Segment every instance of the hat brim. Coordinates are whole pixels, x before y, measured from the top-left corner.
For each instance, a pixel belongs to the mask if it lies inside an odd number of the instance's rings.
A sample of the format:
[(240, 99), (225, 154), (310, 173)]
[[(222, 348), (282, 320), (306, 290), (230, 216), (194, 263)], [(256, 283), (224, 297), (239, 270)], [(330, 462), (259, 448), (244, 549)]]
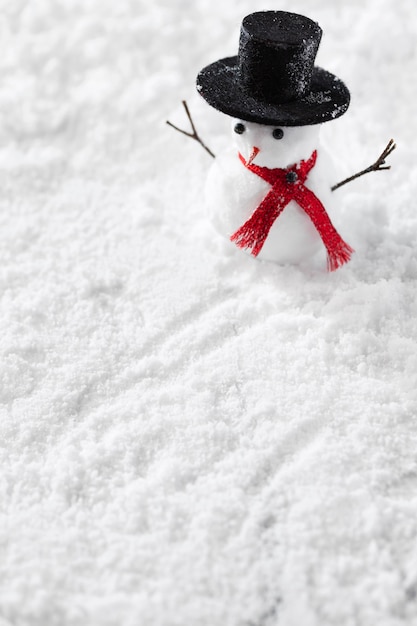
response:
[(267, 125), (297, 126), (318, 124), (338, 118), (346, 112), (350, 101), (350, 94), (343, 82), (334, 75), (318, 67), (314, 67), (310, 89), (303, 97), (293, 101), (280, 104), (264, 102), (248, 92), (239, 80), (238, 67), (238, 57), (234, 56), (220, 60), (204, 68), (197, 76), (197, 88), (201, 96), (206, 100), (208, 104), (227, 115), (249, 121)]

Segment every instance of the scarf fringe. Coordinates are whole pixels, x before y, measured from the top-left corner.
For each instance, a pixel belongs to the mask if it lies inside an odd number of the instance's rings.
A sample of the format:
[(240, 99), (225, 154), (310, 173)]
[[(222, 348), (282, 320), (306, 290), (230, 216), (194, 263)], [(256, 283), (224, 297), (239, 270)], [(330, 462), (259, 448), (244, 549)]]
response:
[(243, 226), (230, 237), (230, 240), (237, 245), (240, 249), (250, 249), (250, 253), (255, 257), (258, 255), (262, 248), (266, 238), (266, 235), (260, 239), (256, 233), (256, 229), (248, 225), (246, 222)]
[(336, 270), (346, 263), (350, 261), (351, 257), (355, 250), (349, 246), (345, 241), (341, 241), (336, 249), (327, 250), (327, 268), (329, 272), (335, 271)]

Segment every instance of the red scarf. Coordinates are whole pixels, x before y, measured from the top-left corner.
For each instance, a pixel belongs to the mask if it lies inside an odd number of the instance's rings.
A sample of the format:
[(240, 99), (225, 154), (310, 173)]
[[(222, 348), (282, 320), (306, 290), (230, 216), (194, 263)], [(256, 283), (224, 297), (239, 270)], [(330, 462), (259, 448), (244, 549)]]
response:
[(320, 235), (328, 255), (327, 263), (329, 271), (333, 271), (350, 260), (353, 249), (344, 242), (334, 227), (323, 205), (313, 192), (304, 185), (309, 173), (316, 163), (317, 151), (315, 151), (307, 161), (302, 160), (298, 163), (289, 166), (285, 169), (277, 168), (271, 169), (246, 162), (239, 152), (239, 157), (246, 168), (270, 184), (271, 188), (251, 216), (230, 238), (238, 247), (250, 249), (252, 255), (256, 257), (262, 248), (273, 224), (290, 201), (294, 200), (308, 215)]

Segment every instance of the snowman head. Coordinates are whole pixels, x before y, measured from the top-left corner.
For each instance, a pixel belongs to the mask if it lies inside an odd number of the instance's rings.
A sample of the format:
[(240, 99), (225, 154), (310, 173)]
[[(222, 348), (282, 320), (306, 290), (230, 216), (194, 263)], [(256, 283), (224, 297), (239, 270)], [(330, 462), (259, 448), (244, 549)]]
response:
[(250, 122), (235, 118), (232, 122), (232, 132), (238, 152), (248, 161), (253, 161), (256, 165), (272, 168), (284, 168), (292, 164), (309, 158), (314, 150), (319, 146), (321, 124), (301, 126), (274, 126)]

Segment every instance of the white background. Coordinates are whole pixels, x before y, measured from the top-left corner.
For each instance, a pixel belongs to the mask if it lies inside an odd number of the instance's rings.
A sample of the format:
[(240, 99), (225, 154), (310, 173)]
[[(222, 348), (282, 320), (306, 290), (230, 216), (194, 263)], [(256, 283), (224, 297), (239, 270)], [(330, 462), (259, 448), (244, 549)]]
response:
[[(416, 70), (417, 9), (414, 0), (273, 1), (267, 6), (253, 0), (216, 3), (206, 0), (79, 0), (15, 0), (1, 4), (0, 111), (0, 405), (0, 625), (7, 626), (392, 626), (417, 624), (416, 227), (417, 223)], [(352, 104), (345, 116), (325, 126), (326, 139), (340, 162), (340, 179), (372, 163), (392, 136), (398, 143), (390, 171), (371, 174), (343, 188), (339, 230), (357, 252), (349, 264), (330, 275), (321, 267), (281, 267), (255, 260), (219, 239), (204, 213), (203, 187), (211, 159), (197, 144), (167, 127), (166, 119), (188, 127), (180, 99), (187, 98), (200, 133), (215, 152), (228, 146), (228, 120), (207, 106), (194, 91), (195, 74), (208, 63), (236, 53), (241, 19), (259, 8), (293, 10), (318, 21), (324, 32), (317, 63), (341, 77), (351, 90)]]

